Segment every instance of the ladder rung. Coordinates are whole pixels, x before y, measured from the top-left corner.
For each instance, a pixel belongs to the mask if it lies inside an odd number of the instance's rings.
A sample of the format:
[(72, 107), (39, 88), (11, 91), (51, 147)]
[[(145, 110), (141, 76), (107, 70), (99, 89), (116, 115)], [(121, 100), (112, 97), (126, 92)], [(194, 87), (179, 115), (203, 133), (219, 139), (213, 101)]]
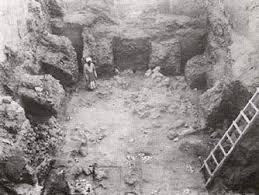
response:
[(211, 170), (210, 169), (206, 161), (204, 161), (204, 164), (206, 169), (210, 176), (212, 176)]
[(248, 124), (250, 123), (250, 121), (243, 111), (240, 112), (240, 113), (244, 119), (245, 119)]
[(226, 155), (227, 157), (227, 154), (225, 150), (221, 144), (220, 142), (219, 146), (225, 157)]
[(256, 106), (252, 101), (249, 101), (249, 104), (254, 108), (257, 113), (259, 110)]
[(232, 146), (231, 147), (235, 144), (234, 143), (232, 139), (227, 132), (226, 135), (228, 139), (231, 143)]
[(233, 125), (241, 136), (242, 132), (236, 122), (237, 121), (233, 121)]
[(218, 167), (219, 163), (214, 154), (212, 152), (211, 154), (212, 158), (213, 158), (217, 165)]

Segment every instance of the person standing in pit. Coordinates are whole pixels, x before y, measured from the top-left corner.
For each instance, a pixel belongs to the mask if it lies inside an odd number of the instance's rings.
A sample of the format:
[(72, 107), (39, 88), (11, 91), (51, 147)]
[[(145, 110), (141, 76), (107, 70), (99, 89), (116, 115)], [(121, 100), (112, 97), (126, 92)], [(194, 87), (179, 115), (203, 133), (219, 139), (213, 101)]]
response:
[(84, 72), (84, 76), (86, 80), (86, 86), (89, 90), (93, 90), (96, 89), (97, 85), (96, 82), (97, 76), (96, 69), (91, 57), (87, 57), (85, 60), (83, 71)]

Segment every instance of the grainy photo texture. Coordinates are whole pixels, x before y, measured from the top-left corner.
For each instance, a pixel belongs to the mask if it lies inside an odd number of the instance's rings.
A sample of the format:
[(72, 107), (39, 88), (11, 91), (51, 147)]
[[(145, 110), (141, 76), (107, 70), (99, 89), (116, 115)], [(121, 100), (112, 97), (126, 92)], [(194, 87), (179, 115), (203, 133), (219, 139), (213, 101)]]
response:
[(0, 0), (0, 195), (259, 195), (259, 0)]

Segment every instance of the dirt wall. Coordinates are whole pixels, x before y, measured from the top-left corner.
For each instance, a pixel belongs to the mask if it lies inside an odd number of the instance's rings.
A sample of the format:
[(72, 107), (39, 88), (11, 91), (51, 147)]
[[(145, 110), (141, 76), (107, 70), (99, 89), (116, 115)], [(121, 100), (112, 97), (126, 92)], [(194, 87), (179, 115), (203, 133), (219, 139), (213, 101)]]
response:
[(136, 0), (115, 0), (114, 2), (114, 6), (115, 6), (118, 13), (118, 15), (125, 16), (132, 16), (137, 15), (142, 13), (140, 12), (146, 11), (150, 9), (156, 9), (158, 13), (167, 14), (179, 15), (183, 15), (191, 17), (204, 17), (206, 14), (206, 1), (202, 0), (148, 0), (144, 0), (140, 1)]
[(259, 85), (259, 69), (258, 65), (259, 45), (258, 28), (259, 21), (258, 16), (258, 9), (259, 0), (250, 1), (246, 0), (247, 1), (236, 0), (232, 1), (228, 0), (220, 1), (210, 1), (208, 8), (209, 16), (209, 37), (207, 50), (210, 56), (214, 58), (215, 62), (212, 70), (210, 80), (211, 78), (212, 83), (225, 77), (226, 78), (232, 80), (239, 80), (247, 87), (251, 89)]
[(29, 15), (28, 10), (28, 6), (29, 0), (20, 1), (14, 0), (1, 0), (0, 3), (0, 27), (1, 25), (0, 32), (0, 62), (1, 62), (5, 61), (6, 57), (4, 54), (4, 49), (6, 44), (7, 45), (11, 47), (16, 48), (22, 38), (26, 36), (27, 32), (26, 22)]

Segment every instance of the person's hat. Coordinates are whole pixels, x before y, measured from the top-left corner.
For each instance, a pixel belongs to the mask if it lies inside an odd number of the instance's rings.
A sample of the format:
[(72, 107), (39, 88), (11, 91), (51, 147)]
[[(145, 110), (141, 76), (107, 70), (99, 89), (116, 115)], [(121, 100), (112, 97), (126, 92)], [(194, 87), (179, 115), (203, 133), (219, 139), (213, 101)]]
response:
[(86, 62), (92, 62), (92, 58), (91, 57), (87, 57), (86, 60)]

